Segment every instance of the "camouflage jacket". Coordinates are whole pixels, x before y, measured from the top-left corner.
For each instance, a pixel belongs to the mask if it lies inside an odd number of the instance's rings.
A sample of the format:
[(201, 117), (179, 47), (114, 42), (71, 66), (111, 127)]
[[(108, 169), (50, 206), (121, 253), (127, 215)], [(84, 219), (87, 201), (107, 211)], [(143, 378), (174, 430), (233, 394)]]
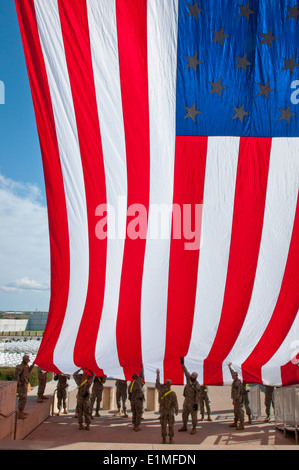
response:
[(128, 387), (128, 397), (130, 401), (139, 400), (144, 400), (143, 385), (143, 367), (142, 370), (140, 374), (136, 379), (131, 381)]
[(159, 399), (160, 413), (167, 412), (171, 412), (177, 414), (178, 412), (178, 402), (176, 393), (172, 390), (168, 390), (166, 386), (167, 385), (160, 384), (160, 382), (159, 377), (157, 377), (155, 386), (159, 393)]
[(239, 379), (235, 379), (232, 384), (231, 389), (231, 397), (234, 402), (240, 401), (241, 402), (242, 402), (243, 388), (241, 381)]
[(90, 388), (93, 382), (95, 376), (94, 372), (93, 374), (88, 376), (88, 378), (84, 379), (83, 374), (79, 374), (78, 370), (77, 372), (74, 373), (73, 377), (78, 387), (77, 399), (78, 398), (85, 398), (83, 399), (89, 398), (90, 394)]
[(69, 386), (67, 382), (70, 378), (70, 376), (69, 375), (59, 374), (55, 374), (54, 379), (56, 381), (58, 381), (57, 388), (57, 389), (61, 390), (66, 388)]
[(200, 385), (198, 381), (197, 380), (193, 381), (191, 381), (191, 375), (183, 364), (183, 368), (187, 382), (184, 388), (183, 395), (188, 402), (193, 403), (198, 403), (200, 395)]
[(30, 367), (26, 364), (22, 363), (17, 366), (16, 367), (14, 376), (14, 380), (18, 382), (18, 386), (22, 386), (28, 384), (29, 382), (29, 380), (30, 374), (34, 366), (33, 363)]

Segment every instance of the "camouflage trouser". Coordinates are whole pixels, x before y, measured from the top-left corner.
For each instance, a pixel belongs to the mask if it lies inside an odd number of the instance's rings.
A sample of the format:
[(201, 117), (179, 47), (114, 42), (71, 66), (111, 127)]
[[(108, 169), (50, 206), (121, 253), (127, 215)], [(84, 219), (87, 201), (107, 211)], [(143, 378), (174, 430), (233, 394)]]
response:
[(23, 411), (25, 408), (26, 402), (27, 402), (28, 384), (23, 384), (25, 385), (18, 385), (17, 389), (18, 397), (18, 409), (19, 411)]
[(76, 410), (78, 415), (78, 422), (79, 424), (83, 424), (83, 419), (85, 419), (85, 424), (90, 424), (91, 422), (90, 403), (90, 398), (89, 396), (85, 398), (78, 397), (77, 400), (77, 406)]
[(62, 388), (64, 389), (57, 389), (57, 407), (59, 411), (61, 408), (62, 405), (65, 410), (66, 408), (66, 401), (67, 395), (66, 388)]
[(121, 388), (116, 388), (116, 395), (117, 409), (120, 410), (121, 408), (121, 401), (123, 405), (123, 410), (125, 413), (126, 409), (127, 392), (127, 388), (119, 389)]
[(183, 423), (186, 427), (188, 420), (189, 414), (191, 414), (192, 425), (194, 428), (197, 424), (198, 417), (197, 416), (197, 411), (194, 410), (195, 403), (193, 402), (189, 402), (185, 400), (183, 405), (183, 409), (182, 416)]
[(234, 415), (236, 424), (238, 422), (239, 422), (243, 424), (244, 422), (244, 415), (243, 404), (242, 400), (237, 400), (235, 401), (234, 402)]
[(168, 435), (171, 437), (175, 436), (174, 435), (174, 427), (175, 419), (173, 411), (167, 411), (169, 412), (163, 411), (165, 412), (161, 412), (160, 417), (161, 428), (161, 432), (162, 438), (166, 437), (167, 435), (167, 424), (168, 426)]
[(210, 413), (211, 411), (210, 408), (210, 401), (208, 396), (207, 395), (203, 395), (205, 396), (200, 397), (199, 401), (200, 409), (201, 414), (204, 415), (204, 410), (206, 404), (206, 406), (207, 413), (211, 414)]
[(131, 405), (132, 419), (132, 423), (135, 425), (139, 425), (141, 422), (143, 411), (143, 399), (138, 399), (134, 400), (131, 400)]
[(43, 396), (45, 391), (47, 378), (46, 374), (43, 374), (39, 379), (39, 385), (37, 393), (38, 396)]
[(97, 413), (100, 409), (100, 405), (102, 400), (103, 390), (93, 390), (91, 395), (90, 404), (90, 411), (92, 412), (95, 401), (96, 403), (96, 411)]
[(272, 406), (274, 411), (274, 403), (272, 393), (270, 394), (266, 393), (265, 396), (265, 407), (266, 415), (269, 416), (270, 416), (271, 412), (271, 404)]
[(246, 413), (249, 416), (251, 416), (251, 411), (249, 402), (248, 393), (244, 393), (243, 396), (243, 403), (245, 407)]

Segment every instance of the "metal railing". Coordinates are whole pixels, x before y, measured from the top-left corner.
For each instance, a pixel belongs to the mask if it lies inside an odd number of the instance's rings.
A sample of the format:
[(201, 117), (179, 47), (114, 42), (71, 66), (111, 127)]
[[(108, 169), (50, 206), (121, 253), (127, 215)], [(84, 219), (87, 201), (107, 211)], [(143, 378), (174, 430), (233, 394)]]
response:
[(275, 421), (276, 427), (284, 431), (284, 436), (287, 431), (295, 431), (295, 436), (296, 444), (298, 444), (299, 420), (299, 386), (290, 386), (288, 387), (284, 387), (278, 388), (274, 390)]

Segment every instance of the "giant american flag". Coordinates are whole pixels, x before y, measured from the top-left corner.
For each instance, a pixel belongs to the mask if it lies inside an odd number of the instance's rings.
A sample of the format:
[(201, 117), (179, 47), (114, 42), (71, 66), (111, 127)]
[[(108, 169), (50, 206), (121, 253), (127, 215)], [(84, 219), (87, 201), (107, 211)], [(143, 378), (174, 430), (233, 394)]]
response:
[[(51, 258), (51, 293), (48, 320), (36, 361), (45, 370), (72, 373), (81, 366), (111, 377), (128, 379), (144, 365), (145, 381), (154, 382), (158, 367), (164, 380), (168, 378), (179, 385), (185, 382), (179, 358), (184, 357), (188, 370), (197, 372), (199, 383), (219, 385), (231, 383), (230, 361), (244, 382), (283, 385), (298, 383), (299, 235), (299, 114), (298, 110), (299, 64), (299, 6), (292, 0), (15, 0), (30, 82), (43, 161), (48, 209)], [(153, 236), (157, 223), (157, 206), (172, 208), (163, 212), (163, 235)], [(174, 207), (186, 215), (177, 227), (174, 222)], [(191, 241), (200, 235), (200, 243), (192, 246)]]

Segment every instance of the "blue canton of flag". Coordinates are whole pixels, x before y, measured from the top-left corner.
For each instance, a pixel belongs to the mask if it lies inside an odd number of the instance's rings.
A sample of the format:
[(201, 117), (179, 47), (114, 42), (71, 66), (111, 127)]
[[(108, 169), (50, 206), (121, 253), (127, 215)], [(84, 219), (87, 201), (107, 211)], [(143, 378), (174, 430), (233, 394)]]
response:
[(181, 0), (179, 4), (178, 57), (177, 84), (177, 135), (233, 136), (290, 137), (299, 135), (299, 123), (296, 102), (290, 98), (295, 94), (296, 80), (299, 76), (299, 54), (298, 50), (299, 38), (299, 6), (294, 0), (252, 0), (248, 1), (214, 0)]

